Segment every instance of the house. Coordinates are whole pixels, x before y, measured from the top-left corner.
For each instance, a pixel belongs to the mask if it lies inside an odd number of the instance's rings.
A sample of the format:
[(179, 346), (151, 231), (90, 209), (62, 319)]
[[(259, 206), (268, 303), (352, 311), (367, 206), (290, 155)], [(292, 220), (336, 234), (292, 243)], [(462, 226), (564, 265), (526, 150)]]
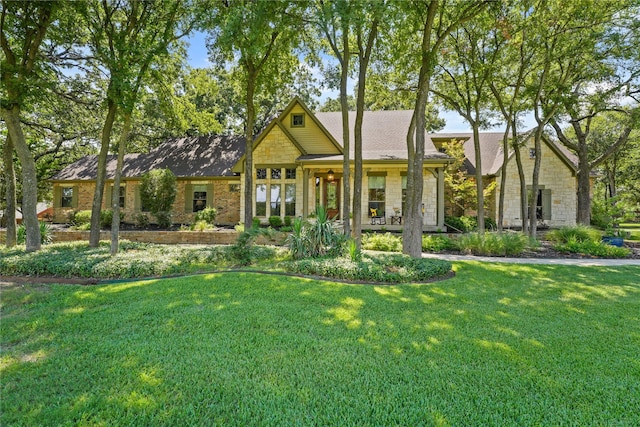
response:
[[(253, 145), (253, 170), (244, 171), (244, 138), (232, 136), (217, 136), (170, 139), (148, 154), (132, 154), (125, 156), (121, 205), (125, 214), (125, 221), (132, 222), (143, 212), (139, 195), (139, 179), (145, 172), (157, 168), (170, 168), (177, 177), (178, 195), (173, 208), (173, 221), (179, 223), (191, 223), (196, 211), (206, 206), (214, 206), (218, 211), (217, 221), (221, 224), (233, 224), (244, 221), (244, 173), (253, 174), (253, 214), (266, 224), (270, 216), (308, 217), (320, 206), (324, 206), (332, 217), (342, 219), (343, 140), (341, 112), (313, 113), (296, 97), (255, 139)], [(401, 229), (405, 202), (407, 161), (406, 135), (413, 111), (373, 111), (365, 113), (363, 121), (363, 159), (362, 222), (367, 228)], [(541, 192), (540, 202), (550, 226), (575, 223), (576, 196), (575, 159), (551, 142), (546, 141), (542, 151)], [(473, 137), (468, 134), (431, 134), (427, 139), (425, 150), (423, 196), (421, 201), (424, 231), (444, 230), (445, 202), (444, 172), (452, 159), (438, 149), (444, 140), (458, 139), (464, 143), (469, 163), (469, 172), (474, 173)], [(54, 194), (54, 222), (65, 222), (71, 211), (91, 208), (97, 161), (96, 156), (88, 156), (67, 167), (52, 179)], [(488, 181), (498, 179), (502, 162), (501, 133), (482, 133), (481, 138), (483, 161), (483, 173)], [(505, 225), (517, 225), (519, 221), (519, 184), (512, 153), (509, 158)], [(109, 158), (108, 179), (102, 208), (108, 208), (112, 188), (115, 158)], [(492, 200), (489, 215), (497, 213), (497, 200)], [(353, 130), (351, 130), (350, 158), (353, 165)], [(355, 122), (355, 113), (350, 112), (350, 124)], [(528, 146), (522, 149), (529, 161)]]

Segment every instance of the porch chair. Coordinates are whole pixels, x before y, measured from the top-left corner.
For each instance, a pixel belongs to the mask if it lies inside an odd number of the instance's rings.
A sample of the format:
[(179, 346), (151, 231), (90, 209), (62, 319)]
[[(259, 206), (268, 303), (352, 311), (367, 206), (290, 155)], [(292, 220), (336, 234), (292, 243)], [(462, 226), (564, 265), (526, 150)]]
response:
[(376, 208), (370, 208), (371, 220), (371, 225), (379, 224), (380, 225), (384, 225), (386, 224), (386, 220), (384, 216), (382, 215), (378, 215), (378, 209)]

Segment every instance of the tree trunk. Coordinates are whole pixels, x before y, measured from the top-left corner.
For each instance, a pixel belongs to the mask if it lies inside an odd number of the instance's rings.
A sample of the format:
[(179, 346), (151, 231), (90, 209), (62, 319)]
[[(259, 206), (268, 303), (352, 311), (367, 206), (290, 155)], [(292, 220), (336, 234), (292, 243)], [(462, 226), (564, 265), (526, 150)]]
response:
[(477, 218), (478, 234), (483, 235), (485, 230), (484, 211), (484, 192), (481, 157), (481, 150), (479, 138), (479, 127), (478, 122), (474, 120), (472, 126), (474, 139), (475, 163), (476, 173), (475, 173), (477, 197)]
[(5, 167), (6, 197), (6, 208), (5, 212), (6, 224), (6, 238), (5, 243), (8, 248), (16, 245), (17, 241), (16, 202), (16, 184), (15, 171), (13, 161), (13, 151), (14, 149), (10, 134), (7, 134), (3, 154), (3, 160)]
[(117, 164), (114, 179), (111, 204), (113, 214), (111, 228), (111, 245), (110, 252), (112, 256), (118, 254), (119, 244), (120, 210), (120, 187), (126, 143), (128, 139), (131, 126), (131, 112), (127, 111), (124, 116), (123, 127), (119, 142), (118, 151)]
[(530, 191), (531, 198), (529, 201), (529, 236), (532, 238), (536, 238), (538, 216), (537, 218), (537, 198), (539, 183), (539, 176), (541, 161), (541, 143), (543, 130), (543, 126), (540, 123), (535, 133), (534, 139), (535, 149), (534, 170), (533, 168), (531, 192)]
[(528, 234), (528, 208), (527, 197), (526, 180), (520, 149), (520, 145), (518, 141), (517, 127), (514, 120), (512, 127), (512, 136), (514, 152), (520, 185), (520, 205), (522, 229), (522, 233)]
[(22, 167), (22, 209), (23, 223), (26, 229), (26, 252), (38, 251), (41, 247), (41, 238), (39, 224), (37, 217), (37, 178), (35, 162), (27, 144), (25, 138), (20, 122), (20, 109), (16, 104), (10, 109), (2, 108), (2, 112), (8, 131)]
[(254, 102), (255, 88), (257, 73), (248, 69), (247, 94), (246, 104), (247, 110), (247, 119), (245, 133), (246, 142), (245, 145), (245, 182), (244, 197), (245, 201), (244, 210), (244, 223), (245, 231), (250, 230), (253, 224), (253, 172), (253, 128), (255, 120), (255, 109)]
[(350, 236), (351, 232), (350, 221), (350, 205), (351, 201), (350, 194), (350, 140), (349, 117), (347, 94), (348, 75), (350, 59), (349, 38), (349, 29), (345, 19), (342, 27), (343, 49), (341, 65), (340, 99), (343, 133), (343, 199), (342, 208), (343, 228), (345, 236)]
[(117, 107), (114, 101), (110, 98), (107, 99), (107, 114), (103, 128), (101, 138), (101, 146), (98, 158), (97, 172), (94, 195), (92, 205), (91, 224), (89, 242), (89, 247), (98, 247), (100, 238), (100, 215), (103, 195), (106, 178), (106, 172), (107, 160), (113, 125), (116, 115)]
[(500, 185), (499, 200), (498, 212), (497, 225), (498, 232), (501, 234), (503, 230), (504, 212), (505, 187), (507, 181), (506, 177), (508, 160), (509, 158), (509, 145), (508, 143), (510, 131), (510, 122), (508, 122), (503, 137), (503, 163), (501, 169)]
[(578, 164), (578, 168), (577, 211), (577, 223), (585, 225), (590, 225), (591, 196), (590, 191), (590, 165), (588, 159), (588, 153), (586, 144), (579, 144), (578, 156), (579, 160)]

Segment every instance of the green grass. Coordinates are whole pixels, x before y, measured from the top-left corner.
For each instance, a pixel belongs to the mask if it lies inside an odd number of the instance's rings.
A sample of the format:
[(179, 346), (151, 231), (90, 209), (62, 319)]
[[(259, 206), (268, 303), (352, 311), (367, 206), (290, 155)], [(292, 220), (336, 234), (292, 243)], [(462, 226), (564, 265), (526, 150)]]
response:
[(365, 286), (251, 273), (224, 273), (160, 280), (125, 282), (89, 287), (53, 285), (16, 287), (2, 290), (0, 425), (346, 425), (640, 425), (640, 267), (529, 266), (467, 262), (456, 264), (456, 278), (424, 285)]
[(630, 234), (628, 240), (640, 241), (640, 224), (632, 223), (622, 223), (624, 224), (620, 224), (620, 230), (625, 232), (629, 232)]

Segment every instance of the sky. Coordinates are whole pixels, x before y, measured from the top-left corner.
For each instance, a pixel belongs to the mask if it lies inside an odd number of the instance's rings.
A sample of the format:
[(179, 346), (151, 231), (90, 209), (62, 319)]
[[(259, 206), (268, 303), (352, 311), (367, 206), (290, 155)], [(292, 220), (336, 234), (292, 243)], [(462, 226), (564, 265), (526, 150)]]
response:
[[(188, 56), (188, 62), (191, 67), (196, 68), (206, 68), (212, 64), (208, 61), (207, 49), (205, 44), (206, 34), (201, 32), (195, 32), (187, 41), (189, 45), (187, 50)], [(440, 132), (458, 133), (463, 132), (471, 132), (470, 126), (457, 112), (442, 110), (439, 115), (444, 118), (446, 122), (445, 127)], [(338, 98), (338, 90), (329, 90), (324, 88), (320, 97), (321, 104), (327, 97)], [(535, 126), (535, 121), (532, 116), (527, 116), (524, 121), (524, 125), (523, 129), (529, 129)], [(502, 126), (501, 126), (485, 130), (486, 131), (502, 132)]]

